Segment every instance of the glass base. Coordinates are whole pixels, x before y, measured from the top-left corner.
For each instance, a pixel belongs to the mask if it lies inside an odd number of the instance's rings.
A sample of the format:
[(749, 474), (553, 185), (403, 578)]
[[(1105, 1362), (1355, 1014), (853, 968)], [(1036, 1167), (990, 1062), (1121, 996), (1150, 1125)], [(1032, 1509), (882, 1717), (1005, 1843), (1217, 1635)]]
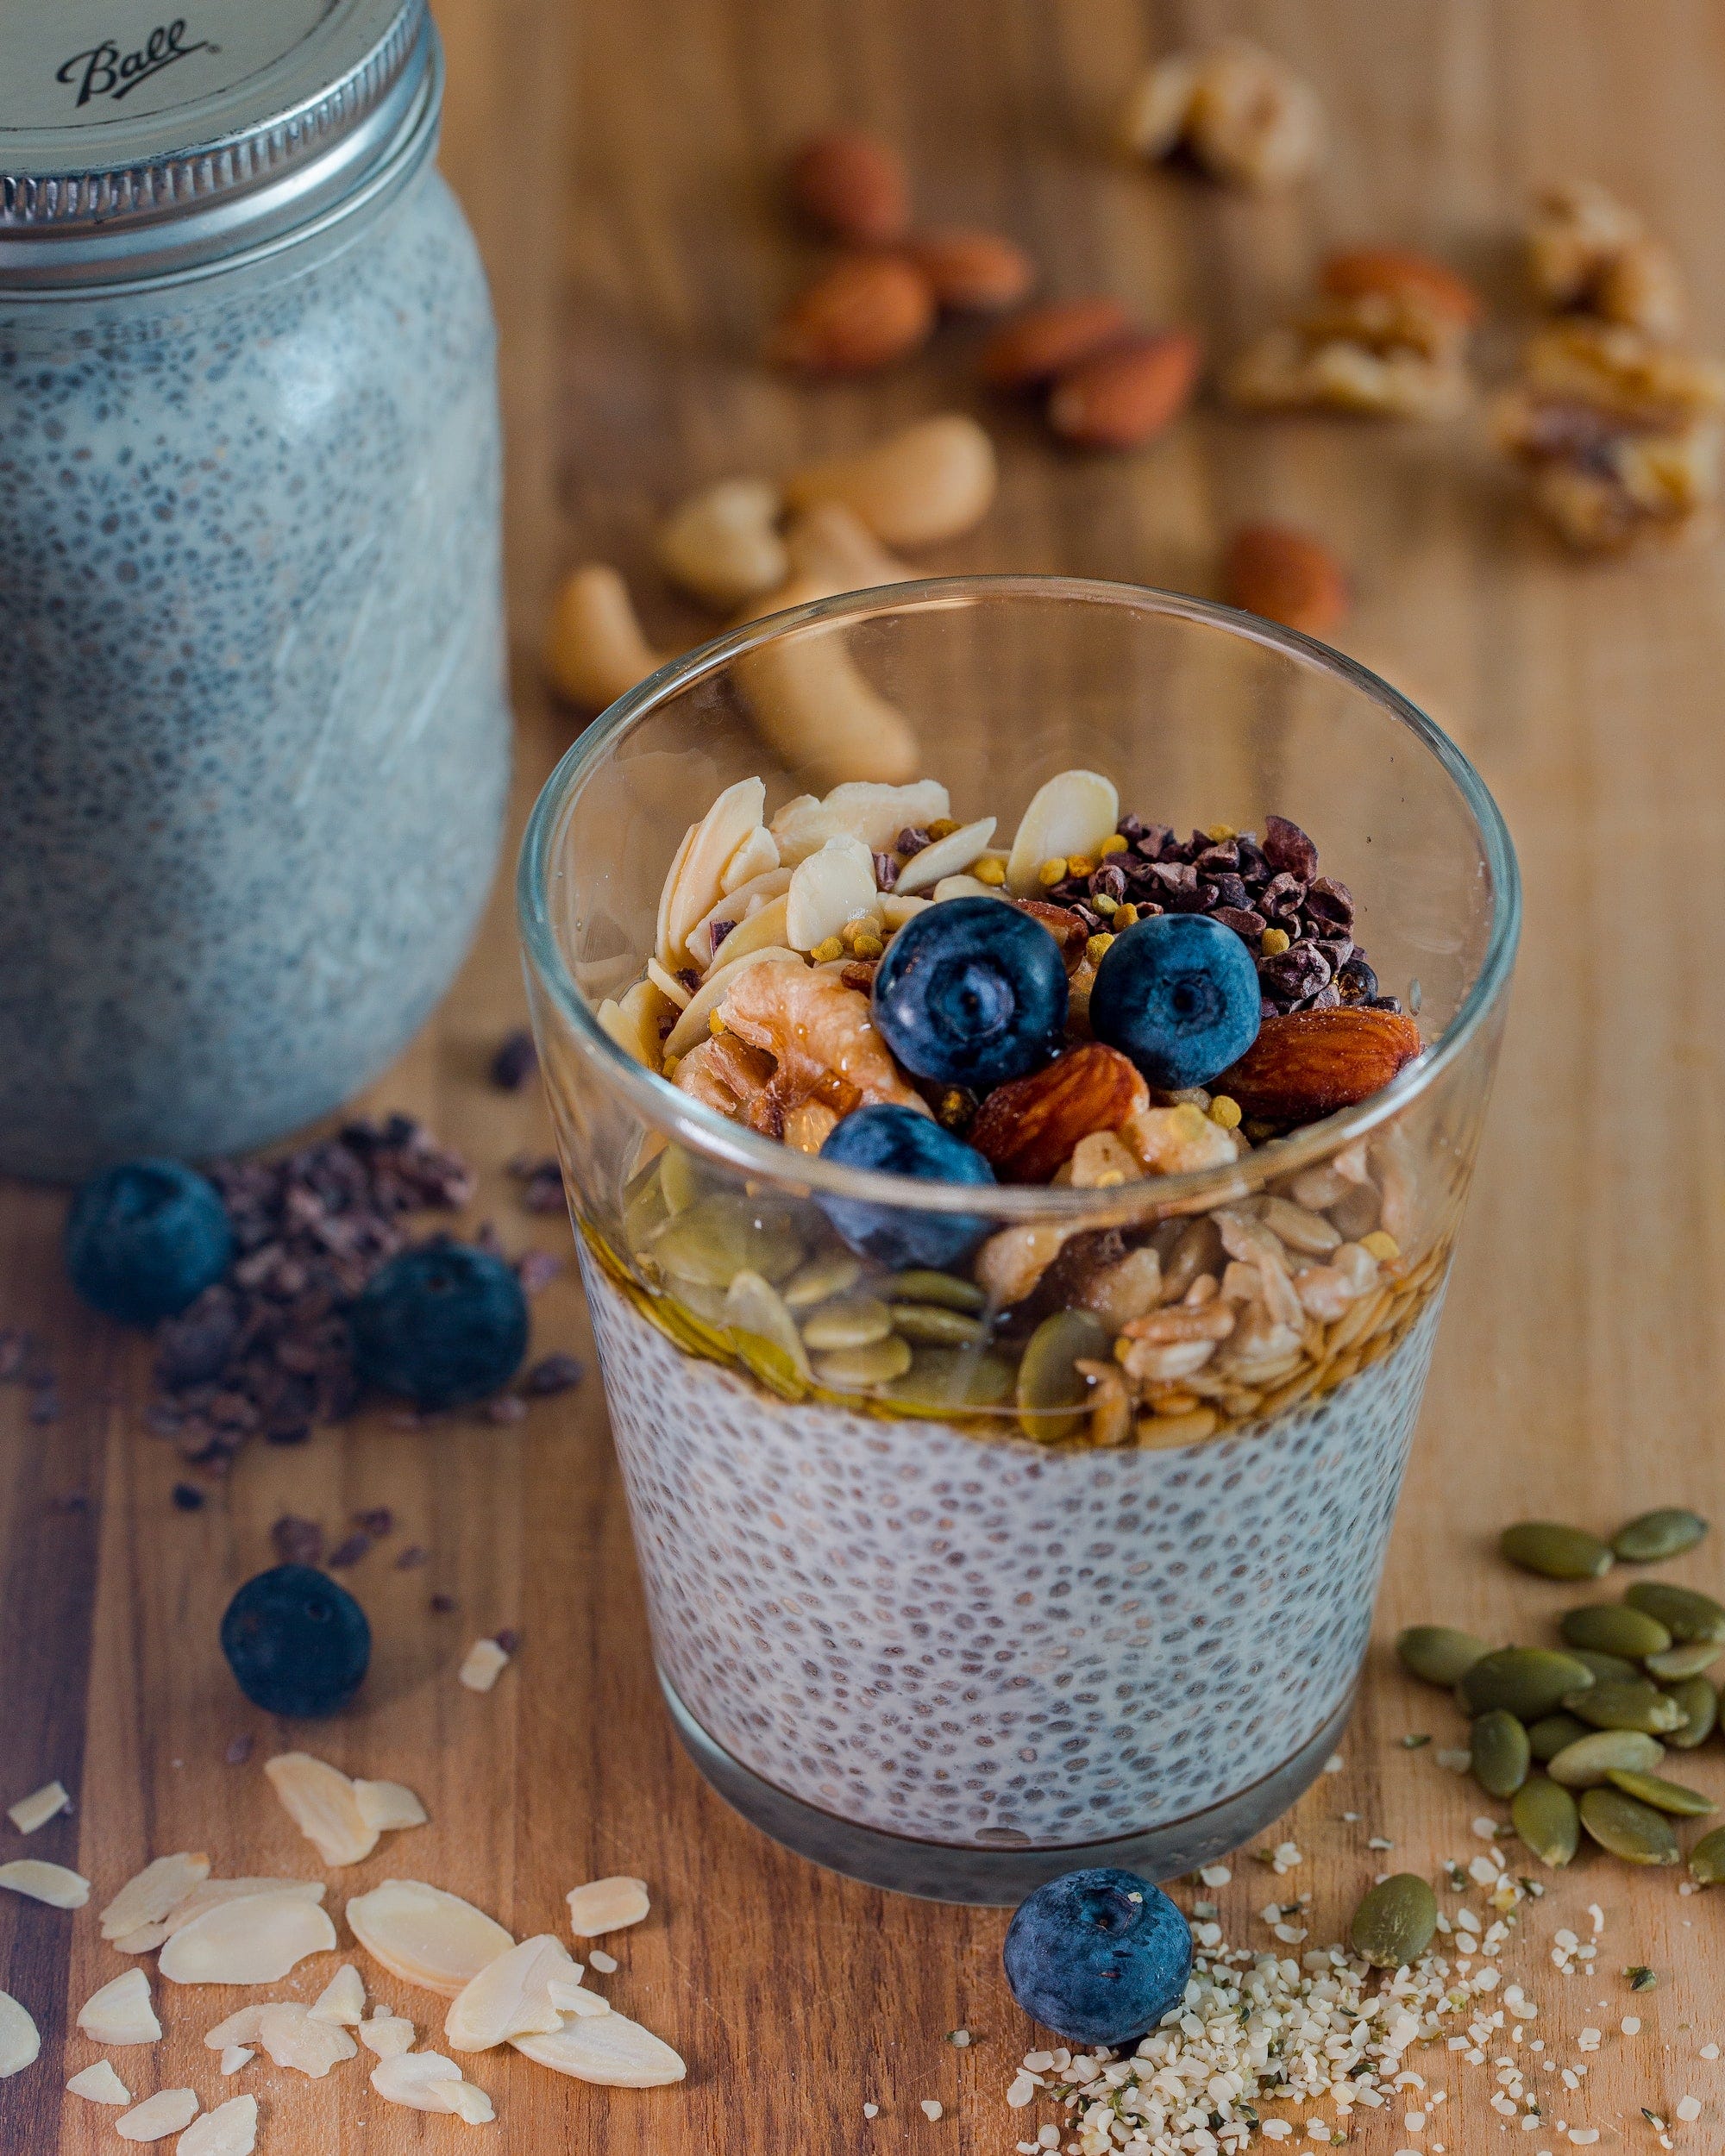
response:
[(826, 1868), (869, 1884), (920, 1898), (987, 1906), (1013, 1906), (1044, 1882), (1076, 1869), (1113, 1865), (1158, 1881), (1182, 1875), (1241, 1846), (1282, 1814), (1316, 1779), (1342, 1736), (1353, 1707), (1352, 1688), (1339, 1709), (1300, 1751), (1245, 1790), (1203, 1810), (1135, 1834), (1100, 1841), (1051, 1847), (1033, 1846), (961, 1846), (922, 1841), (853, 1823), (799, 1800), (756, 1775), (718, 1744), (693, 1718), (661, 1670), (659, 1676), (674, 1727), (686, 1750), (712, 1786), (738, 1813), (775, 1841)]

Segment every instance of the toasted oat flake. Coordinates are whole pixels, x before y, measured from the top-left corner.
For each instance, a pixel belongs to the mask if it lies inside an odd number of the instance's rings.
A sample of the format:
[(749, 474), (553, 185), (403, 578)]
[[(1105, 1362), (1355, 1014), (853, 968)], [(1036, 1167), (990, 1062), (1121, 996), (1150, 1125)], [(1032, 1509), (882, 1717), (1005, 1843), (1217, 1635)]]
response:
[(380, 2059), (393, 2057), (411, 2049), (417, 2034), (413, 2022), (406, 2018), (382, 2012), (360, 2026), (356, 2032), (361, 2043)]
[(334, 1926), (324, 1909), (299, 1894), (276, 1890), (218, 1903), (173, 1934), (163, 1947), (157, 1965), (165, 1979), (178, 1984), (259, 1984), (279, 1980), (308, 1955), (334, 1950), (337, 1942)]
[(66, 1910), (81, 1908), (89, 1901), (90, 1881), (68, 1868), (41, 1860), (23, 1858), (0, 1865), (0, 1886), (28, 1897)]
[(329, 1865), (339, 1869), (363, 1860), (377, 1846), (379, 1829), (367, 1821), (358, 1802), (354, 1783), (333, 1765), (298, 1752), (277, 1756), (266, 1763), (265, 1770), (282, 1803), (303, 1834), (312, 1842)]
[(308, 2010), (314, 2020), (354, 2028), (362, 2021), (366, 2000), (365, 1983), (357, 1969), (351, 1963), (344, 1963)]
[(258, 2109), (256, 2098), (248, 2094), (230, 2098), (192, 2123), (177, 2144), (175, 2156), (251, 2156), (257, 2144)]
[(578, 1988), (581, 1971), (558, 1940), (548, 1934), (530, 1937), (489, 1963), (474, 1976), (450, 2006), (445, 2022), (445, 2036), (453, 2052), (471, 2053), (493, 2048), (516, 2034), (551, 2033), (561, 2026), (562, 2015), (549, 1996), (551, 1982)]
[(118, 1940), (136, 1931), (160, 1923), (208, 1878), (210, 1868), (210, 1858), (202, 1852), (179, 1852), (154, 1859), (123, 1887), (101, 1913), (101, 1934), (105, 1940)]
[(567, 1897), (572, 1930), (578, 1938), (594, 1938), (642, 1921), (649, 1913), (649, 1902), (645, 1881), (625, 1876), (617, 1876), (590, 1882), (570, 1891)]
[(323, 2078), (334, 2065), (356, 2055), (357, 2047), (346, 2028), (331, 2022), (315, 2019), (302, 2003), (281, 2001), (267, 2007), (260, 2018), (258, 2042), (278, 2066), (292, 2069), (311, 2078)]
[(224, 2077), (229, 2077), (243, 2069), (256, 2055), (254, 2048), (242, 2045), (229, 2044), (222, 2049), (218, 2069)]
[(132, 2100), (130, 2092), (110, 2063), (104, 2059), (73, 2075), (66, 2084), (68, 2092), (99, 2104), (116, 2107), (129, 2106)]
[(473, 1643), (458, 1672), (459, 1682), (467, 1689), (480, 1694), (490, 1692), (511, 1658), (495, 1639), (484, 1636)]
[(185, 2088), (159, 2091), (123, 2115), (116, 2123), (116, 2130), (122, 2139), (135, 2142), (153, 2142), (184, 2130), (198, 2113), (199, 2101), (194, 2090)]
[(420, 1882), (388, 1880), (369, 1893), (352, 1899), (346, 1905), (347, 1921), (361, 1945), (392, 1974), (454, 2000), (479, 1971), (516, 1944), (510, 1934), (488, 1916), (459, 1897)]
[(665, 2085), (683, 2079), (687, 2070), (683, 2060), (668, 2045), (626, 2016), (612, 2012), (599, 2016), (565, 2021), (558, 2032), (511, 2038), (512, 2046), (534, 2061), (570, 2077), (602, 2085), (638, 2087)]
[(428, 1823), (428, 1815), (419, 1798), (411, 1789), (396, 1782), (355, 1779), (352, 1785), (358, 1810), (367, 1824), (379, 1832), (404, 1830)]
[(67, 1792), (58, 1780), (54, 1780), (10, 1806), (6, 1814), (21, 1833), (29, 1834), (69, 1808), (71, 1800)]
[(78, 2028), (98, 2043), (121, 2046), (157, 2042), (164, 2034), (152, 2005), (147, 1979), (142, 1968), (135, 1966), (99, 1988), (85, 2002), (77, 2016)]

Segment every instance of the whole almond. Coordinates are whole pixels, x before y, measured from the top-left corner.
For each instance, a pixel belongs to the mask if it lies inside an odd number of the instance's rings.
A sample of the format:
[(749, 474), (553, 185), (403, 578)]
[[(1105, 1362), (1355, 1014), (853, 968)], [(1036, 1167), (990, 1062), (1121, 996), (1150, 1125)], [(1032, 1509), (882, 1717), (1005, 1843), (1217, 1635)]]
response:
[(1101, 1044), (1088, 1044), (1068, 1050), (1036, 1074), (1000, 1086), (988, 1096), (967, 1134), (969, 1143), (989, 1160), (1002, 1180), (1013, 1182), (1045, 1182), (1056, 1173), (1083, 1137), (1118, 1129), (1149, 1102), (1145, 1082), (1128, 1057)]
[(787, 174), (787, 190), (797, 210), (819, 231), (844, 243), (867, 247), (888, 245), (905, 237), (910, 225), (910, 191), (905, 167), (896, 152), (877, 137), (862, 129), (841, 127), (825, 130), (807, 139), (791, 158)]
[(1415, 1022), (1403, 1014), (1367, 1007), (1343, 1007), (1268, 1017), (1247, 1054), (1213, 1082), (1212, 1091), (1234, 1099), (1246, 1116), (1276, 1123), (1308, 1123), (1366, 1099), (1380, 1089), (1421, 1052), (1423, 1044)]
[(1063, 439), (1085, 448), (1132, 449), (1147, 443), (1173, 421), (1190, 399), (1198, 375), (1202, 349), (1195, 335), (1182, 330), (1139, 337), (1082, 361), (1059, 376), (1050, 396), (1047, 416), (1053, 430)]
[(888, 254), (855, 254), (841, 258), (794, 299), (767, 342), (767, 357), (780, 364), (812, 373), (842, 374), (870, 372), (908, 356), (925, 342), (933, 326), (936, 309), (933, 291), (922, 271), (904, 257)]
[(984, 230), (946, 227), (913, 239), (906, 251), (928, 279), (940, 307), (960, 312), (992, 312), (1013, 305), (1025, 298), (1035, 284), (1036, 270), (1027, 254), (1009, 238)]
[(1240, 527), (1229, 543), (1223, 562), (1224, 595), (1229, 604), (1310, 636), (1322, 637), (1334, 630), (1346, 617), (1348, 605), (1347, 580), (1341, 564), (1326, 545), (1313, 534), (1291, 526), (1261, 522)]
[(1418, 301), (1437, 314), (1462, 326), (1473, 326), (1484, 312), (1481, 296), (1469, 282), (1441, 261), (1411, 250), (1377, 247), (1362, 247), (1334, 254), (1326, 261), (1320, 277), (1321, 290), (1336, 298), (1351, 298), (1375, 293)]
[(1105, 348), (1120, 343), (1131, 334), (1132, 323), (1125, 307), (1112, 298), (1100, 296), (1049, 303), (1026, 310), (999, 330), (983, 349), (979, 367), (982, 379), (993, 387), (1013, 390), (1039, 387)]

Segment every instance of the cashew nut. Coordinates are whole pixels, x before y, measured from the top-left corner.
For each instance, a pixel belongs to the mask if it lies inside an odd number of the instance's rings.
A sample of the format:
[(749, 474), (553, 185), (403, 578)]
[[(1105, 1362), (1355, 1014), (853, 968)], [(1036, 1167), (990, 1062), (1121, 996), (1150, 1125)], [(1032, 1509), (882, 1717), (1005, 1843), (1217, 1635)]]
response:
[[(839, 623), (776, 637), (737, 660), (737, 669), (758, 730), (769, 746), (802, 778), (824, 787), (847, 780), (906, 783), (923, 761), (914, 733), (905, 716), (870, 686), (853, 663), (843, 642), (850, 625)], [(815, 577), (794, 579), (755, 610), (761, 614), (833, 595), (830, 581)]]
[(586, 563), (572, 571), (561, 586), (554, 601), (543, 651), (544, 669), (556, 693), (581, 708), (596, 711), (605, 708), (663, 663), (663, 657), (646, 642), (623, 578), (607, 564)]
[(826, 582), (834, 593), (915, 580), (918, 573), (884, 548), (852, 511), (837, 500), (818, 503), (793, 519), (785, 536), (792, 573), (803, 580)]
[(764, 479), (736, 478), (722, 480), (685, 499), (662, 528), (657, 542), (658, 562), (672, 583), (718, 610), (731, 608), (786, 581), (791, 564), (776, 527), (784, 505), (778, 488)]
[(960, 414), (944, 414), (921, 422), (856, 455), (826, 460), (795, 472), (787, 484), (786, 497), (794, 511), (826, 502), (843, 503), (878, 537), (888, 545), (914, 548), (950, 539), (972, 529), (986, 513), (994, 498), (999, 473), (990, 437), (975, 420)]

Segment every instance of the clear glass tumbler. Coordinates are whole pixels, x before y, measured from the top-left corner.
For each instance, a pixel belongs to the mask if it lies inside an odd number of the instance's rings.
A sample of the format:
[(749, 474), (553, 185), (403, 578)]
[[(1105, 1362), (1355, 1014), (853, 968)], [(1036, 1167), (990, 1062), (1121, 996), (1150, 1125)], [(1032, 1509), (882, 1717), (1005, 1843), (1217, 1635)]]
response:
[[(1519, 927), (1518, 873), (1507, 830), (1477, 775), (1438, 728), (1379, 679), (1312, 641), (1198, 600), (1132, 586), (1009, 576), (926, 582), (831, 599), (744, 627), (662, 668), (581, 736), (547, 785), (527, 834), (518, 883), (530, 991), (668, 1704), (682, 1741), (719, 1792), (766, 1832), (819, 1862), (881, 1885), (943, 1899), (1005, 1903), (1064, 1869), (1104, 1862), (1168, 1877), (1239, 1844), (1282, 1811), (1320, 1771), (1346, 1722), (1496, 1059)], [(678, 841), (724, 786), (758, 773), (773, 804), (907, 759), (946, 784), (955, 815), (1014, 821), (1041, 782), (1070, 766), (1107, 774), (1132, 812), (1164, 825), (1258, 831), (1276, 814), (1308, 830), (1357, 903), (1354, 937), (1422, 1029), (1425, 1051), (1374, 1096), (1222, 1163), (1095, 1187), (936, 1185), (822, 1161), (726, 1119), (630, 1057), (599, 1012), (639, 979)], [(1239, 1266), (1262, 1294), (1220, 1345), (1130, 1357), (1121, 1313), (1189, 1308)], [(862, 1334), (893, 1324), (862, 1352), (825, 1352), (861, 1307)]]

